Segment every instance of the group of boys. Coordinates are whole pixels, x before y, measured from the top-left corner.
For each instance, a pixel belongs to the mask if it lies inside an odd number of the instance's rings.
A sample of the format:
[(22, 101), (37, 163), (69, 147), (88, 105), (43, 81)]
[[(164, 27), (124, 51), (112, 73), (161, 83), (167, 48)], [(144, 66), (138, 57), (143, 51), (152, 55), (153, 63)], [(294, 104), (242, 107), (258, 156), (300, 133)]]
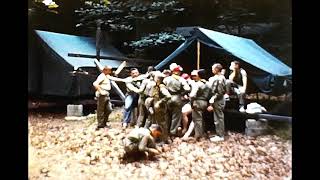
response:
[[(193, 129), (195, 133), (194, 137), (197, 141), (208, 137), (204, 131), (203, 118), (204, 111), (212, 112), (217, 135), (209, 139), (214, 142), (224, 140), (225, 131), (223, 110), (225, 106), (226, 100), (229, 100), (229, 95), (233, 93), (239, 96), (239, 111), (244, 112), (244, 100), (247, 84), (247, 74), (240, 66), (239, 61), (233, 61), (229, 68), (231, 72), (228, 79), (225, 78), (224, 69), (220, 63), (213, 64), (211, 69), (213, 76), (206, 80), (205, 77), (205, 70), (193, 70), (191, 73), (191, 78), (186, 74), (182, 74), (183, 68), (179, 65), (173, 62), (169, 67), (170, 70), (156, 71), (153, 67), (149, 67), (145, 74), (140, 75), (138, 69), (134, 68), (130, 69), (130, 77), (123, 79), (111, 76), (112, 72), (112, 67), (106, 66), (93, 84), (96, 90), (97, 102), (97, 117), (98, 123), (97, 130), (108, 126), (108, 117), (112, 110), (110, 101), (109, 92), (111, 89), (110, 81), (120, 81), (125, 83), (127, 88), (125, 102), (124, 115), (122, 123), (122, 128), (127, 128), (132, 120), (132, 113), (136, 107), (138, 112), (135, 128), (124, 140), (125, 151), (147, 151), (152, 154), (160, 153), (154, 145), (155, 138), (159, 138), (162, 143), (168, 144), (172, 142), (172, 137), (182, 137), (184, 141), (191, 135)], [(191, 115), (191, 123), (189, 123), (189, 115)]]

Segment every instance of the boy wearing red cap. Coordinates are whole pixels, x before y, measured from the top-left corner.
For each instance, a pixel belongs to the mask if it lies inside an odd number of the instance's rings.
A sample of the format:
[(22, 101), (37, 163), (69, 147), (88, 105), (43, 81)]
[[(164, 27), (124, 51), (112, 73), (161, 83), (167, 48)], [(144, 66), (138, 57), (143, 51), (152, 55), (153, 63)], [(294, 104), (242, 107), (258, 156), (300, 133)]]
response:
[(170, 100), (168, 102), (168, 108), (170, 116), (171, 122), (170, 130), (170, 134), (174, 136), (177, 136), (178, 127), (180, 126), (181, 122), (182, 113), (181, 110), (184, 103), (183, 104), (182, 97), (183, 95), (190, 91), (190, 87), (186, 80), (180, 76), (182, 70), (183, 70), (181, 66), (177, 65), (176, 63), (172, 63), (170, 66), (170, 70), (172, 71), (172, 75), (164, 79), (163, 82), (172, 96)]

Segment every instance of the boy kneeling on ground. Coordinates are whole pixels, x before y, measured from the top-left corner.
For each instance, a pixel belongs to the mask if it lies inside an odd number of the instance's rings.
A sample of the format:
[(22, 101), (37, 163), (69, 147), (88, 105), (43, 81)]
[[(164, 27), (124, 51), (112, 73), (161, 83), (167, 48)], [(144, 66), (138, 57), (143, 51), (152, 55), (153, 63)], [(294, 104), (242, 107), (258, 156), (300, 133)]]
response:
[(161, 136), (162, 130), (160, 126), (156, 124), (152, 124), (148, 129), (146, 128), (138, 128), (134, 129), (123, 139), (123, 143), (125, 152), (125, 157), (131, 156), (133, 155), (140, 154), (142, 151), (148, 157), (152, 157), (161, 153), (161, 149), (156, 146), (155, 139), (159, 138)]

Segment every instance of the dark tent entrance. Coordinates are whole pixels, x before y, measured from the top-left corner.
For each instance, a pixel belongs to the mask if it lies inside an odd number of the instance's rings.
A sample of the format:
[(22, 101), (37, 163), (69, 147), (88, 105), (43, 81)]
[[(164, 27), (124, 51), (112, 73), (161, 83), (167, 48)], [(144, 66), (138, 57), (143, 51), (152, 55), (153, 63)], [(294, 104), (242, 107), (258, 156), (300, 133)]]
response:
[(208, 77), (212, 76), (211, 67), (214, 63), (221, 63), (226, 70), (226, 74), (228, 77), (230, 61), (236, 60), (240, 61), (242, 67), (248, 72), (248, 93), (261, 92), (274, 95), (280, 95), (291, 90), (291, 86), (288, 85), (291, 79), (291, 68), (286, 65), (260, 47), (252, 40), (235, 36), (196, 27), (186, 27), (182, 28), (177, 28), (177, 32), (187, 38), (186, 41), (182, 44), (171, 54), (157, 65), (155, 67), (158, 69), (164, 69), (168, 68), (171, 62), (174, 61), (183, 66), (185, 72), (189, 73), (194, 69), (200, 68), (201, 69), (206, 69)]

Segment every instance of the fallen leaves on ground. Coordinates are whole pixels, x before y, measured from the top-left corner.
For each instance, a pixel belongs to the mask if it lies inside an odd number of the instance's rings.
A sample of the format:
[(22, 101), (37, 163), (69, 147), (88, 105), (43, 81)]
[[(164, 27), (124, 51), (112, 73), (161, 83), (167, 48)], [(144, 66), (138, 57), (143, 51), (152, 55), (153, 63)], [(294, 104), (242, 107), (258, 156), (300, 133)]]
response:
[(49, 115), (29, 114), (29, 129), (31, 144), (28, 149), (32, 149), (29, 161), (29, 179), (111, 179), (157, 179), (282, 179), (291, 177), (292, 167), (291, 163), (292, 161), (291, 141), (285, 141), (278, 137), (273, 135), (260, 136), (256, 138), (248, 137), (243, 134), (228, 132), (225, 142), (213, 143), (208, 140), (183, 142), (178, 138), (174, 139), (172, 144), (162, 146), (162, 154), (153, 160), (148, 160), (144, 159), (139, 161), (128, 163), (122, 163), (121, 158), (124, 152), (121, 142), (121, 140), (129, 130), (122, 131), (120, 121), (111, 123), (112, 128), (95, 131), (96, 123), (89, 124), (85, 121), (66, 121), (61, 117)]

